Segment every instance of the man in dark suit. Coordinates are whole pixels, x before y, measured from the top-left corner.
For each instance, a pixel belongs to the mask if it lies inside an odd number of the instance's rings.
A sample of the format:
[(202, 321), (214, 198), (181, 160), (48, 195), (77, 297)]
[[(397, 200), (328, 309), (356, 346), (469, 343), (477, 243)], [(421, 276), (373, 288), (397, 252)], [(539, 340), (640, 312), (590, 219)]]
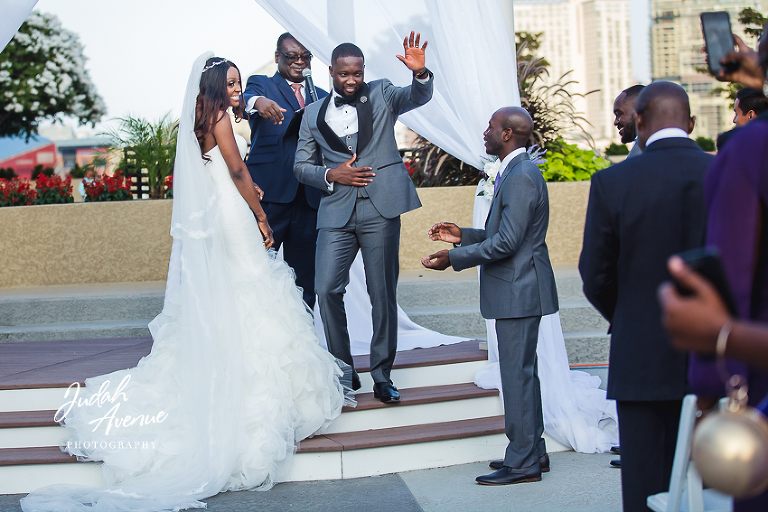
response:
[(534, 129), (530, 115), (521, 107), (507, 107), (495, 112), (484, 135), (487, 154), (499, 156), (502, 173), (498, 177), (485, 229), (460, 228), (452, 223), (437, 223), (429, 232), (430, 238), (461, 245), (451, 250), (443, 250), (421, 260), (425, 267), (442, 271), (450, 265), (457, 271), (480, 265), (480, 308), (484, 318), (495, 319), (505, 414), (505, 430), (509, 441), (504, 460), (490, 463), (496, 472), (475, 478), (478, 483), (486, 485), (504, 485), (541, 480), (541, 472), (549, 470), (549, 460), (542, 435), (544, 430), (536, 353), (541, 316), (555, 313), (559, 307), (554, 277), (545, 240), (549, 218), (548, 189), (539, 168), (531, 162), (525, 147)]
[(587, 212), (583, 245), (579, 266), (586, 297), (611, 324), (610, 362), (607, 391), (608, 397), (617, 401), (620, 428), (623, 506), (626, 512), (647, 510), (646, 497), (668, 490), (682, 402), (686, 389), (687, 356), (673, 349), (661, 323), (661, 312), (657, 297), (657, 287), (668, 278), (666, 263), (670, 255), (702, 245), (705, 223), (703, 196), (703, 176), (713, 157), (701, 150), (687, 135), (693, 124), (687, 94), (680, 86), (669, 82), (657, 82), (645, 87), (636, 101), (638, 141), (643, 153), (593, 175)]
[(630, 158), (640, 154), (641, 151), (637, 143), (636, 118), (634, 107), (639, 93), (643, 90), (644, 86), (640, 85), (634, 85), (622, 91), (616, 98), (614, 102), (614, 125), (618, 130), (622, 144), (634, 143), (627, 157)]
[[(285, 261), (294, 269), (297, 285), (303, 289), (303, 298), (310, 308), (314, 308), (315, 300), (314, 286), (317, 212), (322, 192), (314, 187), (299, 183), (293, 173), (294, 160), (299, 134), (283, 137), (295, 111), (312, 102), (302, 72), (309, 67), (312, 54), (287, 32), (278, 37), (275, 59), (279, 70), (271, 77), (256, 75), (249, 77), (244, 93), (247, 108), (250, 114), (251, 148), (246, 163), (253, 180), (264, 192), (262, 205), (273, 230), (274, 247), (277, 251), (282, 245)], [(317, 87), (318, 100), (326, 97), (329, 93)]]
[[(389, 377), (397, 348), (397, 314), (396, 291), (399, 268), (400, 214), (422, 206), (400, 155), (394, 135), (394, 125), (399, 115), (425, 104), (432, 98), (433, 75), (425, 66), (426, 41), (419, 47), (419, 35), (412, 32), (404, 42), (404, 55), (397, 56), (413, 74), (413, 81), (408, 87), (396, 87), (387, 79), (364, 83), (364, 54), (355, 44), (343, 43), (333, 50), (330, 70), (333, 80), (333, 96), (309, 106), (302, 119), (294, 171), (300, 182), (327, 190), (319, 206), (317, 227), (319, 231), (316, 260), (316, 288), (329, 352), (354, 368), (343, 301), (344, 292), (349, 280), (349, 270), (359, 249), (362, 254), (368, 293), (371, 298), (373, 326), (370, 360), (375, 396), (385, 403), (399, 402), (401, 396)], [(357, 374), (353, 372), (353, 389), (361, 386)], [(321, 154), (325, 165), (316, 165)]]

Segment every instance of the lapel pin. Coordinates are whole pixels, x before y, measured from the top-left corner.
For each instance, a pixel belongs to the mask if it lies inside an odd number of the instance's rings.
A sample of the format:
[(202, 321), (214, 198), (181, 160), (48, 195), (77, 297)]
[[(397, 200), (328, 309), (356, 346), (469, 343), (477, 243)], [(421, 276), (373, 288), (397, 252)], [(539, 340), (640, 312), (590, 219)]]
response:
[(366, 103), (368, 100), (367, 96), (361, 96), (360, 98), (360, 102), (362, 103)]

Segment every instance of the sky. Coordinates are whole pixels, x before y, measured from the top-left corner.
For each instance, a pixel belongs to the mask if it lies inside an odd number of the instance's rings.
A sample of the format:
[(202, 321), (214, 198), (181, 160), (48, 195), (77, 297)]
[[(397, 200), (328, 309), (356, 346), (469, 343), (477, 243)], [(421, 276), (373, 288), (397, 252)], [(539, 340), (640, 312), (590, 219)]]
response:
[[(274, 59), (275, 40), (285, 30), (261, 8), (255, 0), (39, 0), (35, 10), (56, 14), (65, 28), (78, 34), (83, 45), (91, 78), (107, 107), (107, 114), (104, 120), (129, 115), (156, 120), (169, 111), (176, 118), (180, 113), (182, 100), (192, 63), (199, 55), (209, 50), (236, 63), (240, 69), (245, 81), (250, 73)], [(630, 0), (633, 70), (637, 80), (646, 83), (650, 80), (648, 37), (648, 0)], [(318, 73), (323, 64), (314, 62), (314, 72)]]

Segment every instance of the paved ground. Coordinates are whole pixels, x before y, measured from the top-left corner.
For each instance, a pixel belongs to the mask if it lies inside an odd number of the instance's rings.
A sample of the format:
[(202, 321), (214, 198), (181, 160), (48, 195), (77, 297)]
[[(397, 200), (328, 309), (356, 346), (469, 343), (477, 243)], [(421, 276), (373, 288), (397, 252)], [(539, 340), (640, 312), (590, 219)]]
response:
[[(571, 452), (560, 452), (551, 455), (552, 471), (544, 476), (542, 482), (493, 487), (474, 484), (475, 476), (489, 472), (487, 463), (479, 463), (381, 476), (339, 481), (281, 483), (268, 492), (236, 492), (224, 493), (206, 500), (209, 512), (271, 512), (294, 511), (333, 512), (418, 512), (515, 511), (528, 512), (551, 511), (621, 511), (620, 471), (610, 468), (608, 463), (614, 456), (607, 454), (588, 455)], [(20, 512), (19, 499), (24, 495), (2, 495), (0, 499), (0, 512)]]

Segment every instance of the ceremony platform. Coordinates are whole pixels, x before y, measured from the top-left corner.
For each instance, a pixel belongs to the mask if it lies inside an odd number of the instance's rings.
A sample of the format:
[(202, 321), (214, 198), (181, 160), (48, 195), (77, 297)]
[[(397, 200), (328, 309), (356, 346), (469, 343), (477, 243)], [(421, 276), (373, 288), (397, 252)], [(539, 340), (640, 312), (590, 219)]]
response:
[[(500, 457), (505, 447), (503, 413), (497, 391), (478, 388), (472, 382), (475, 373), (485, 362), (487, 354), (478, 348), (477, 339), (458, 344), (398, 353), (392, 375), (402, 394), (402, 402), (396, 405), (384, 405), (368, 393), (358, 394), (358, 407), (344, 409), (342, 415), (323, 433), (301, 442), (288, 481), (342, 479), (453, 465)], [(27, 492), (44, 485), (58, 483), (101, 485), (99, 463), (80, 463), (60, 450), (59, 443), (66, 438), (66, 430), (53, 421), (54, 412), (64, 403), (63, 392), (73, 382), (83, 383), (85, 378), (133, 366), (151, 350), (151, 338), (124, 338), (60, 341), (18, 342), (0, 344), (0, 494)], [(365, 390), (372, 387), (366, 355), (354, 358)], [(548, 439), (549, 451), (558, 451), (566, 448)]]
[[(487, 352), (480, 349), (478, 338), (485, 338), (485, 323), (480, 315), (476, 270), (442, 273), (419, 271), (403, 271), (398, 287), (398, 301), (412, 319), (428, 328), (469, 339), (456, 345), (398, 352), (392, 377), (403, 396), (399, 405), (383, 405), (368, 392), (357, 395), (358, 408), (345, 410), (326, 432), (302, 442), (294, 461), (289, 481), (346, 479), (484, 461), (500, 457), (506, 445), (501, 401), (496, 390), (482, 390), (473, 384), (475, 372), (485, 364)], [(36, 287), (0, 290), (0, 494), (21, 493), (52, 483), (102, 484), (99, 463), (80, 463), (60, 450), (58, 444), (66, 438), (66, 431), (52, 420), (54, 412), (62, 405), (65, 388), (88, 377), (134, 366), (152, 348), (146, 325), (162, 308), (163, 282)], [(582, 296), (580, 279), (574, 267), (555, 267), (561, 317), (570, 364), (604, 377), (607, 363), (607, 324)], [(358, 356), (356, 362), (365, 392), (372, 389), (367, 356)], [(564, 446), (548, 438), (548, 451), (565, 450)]]

